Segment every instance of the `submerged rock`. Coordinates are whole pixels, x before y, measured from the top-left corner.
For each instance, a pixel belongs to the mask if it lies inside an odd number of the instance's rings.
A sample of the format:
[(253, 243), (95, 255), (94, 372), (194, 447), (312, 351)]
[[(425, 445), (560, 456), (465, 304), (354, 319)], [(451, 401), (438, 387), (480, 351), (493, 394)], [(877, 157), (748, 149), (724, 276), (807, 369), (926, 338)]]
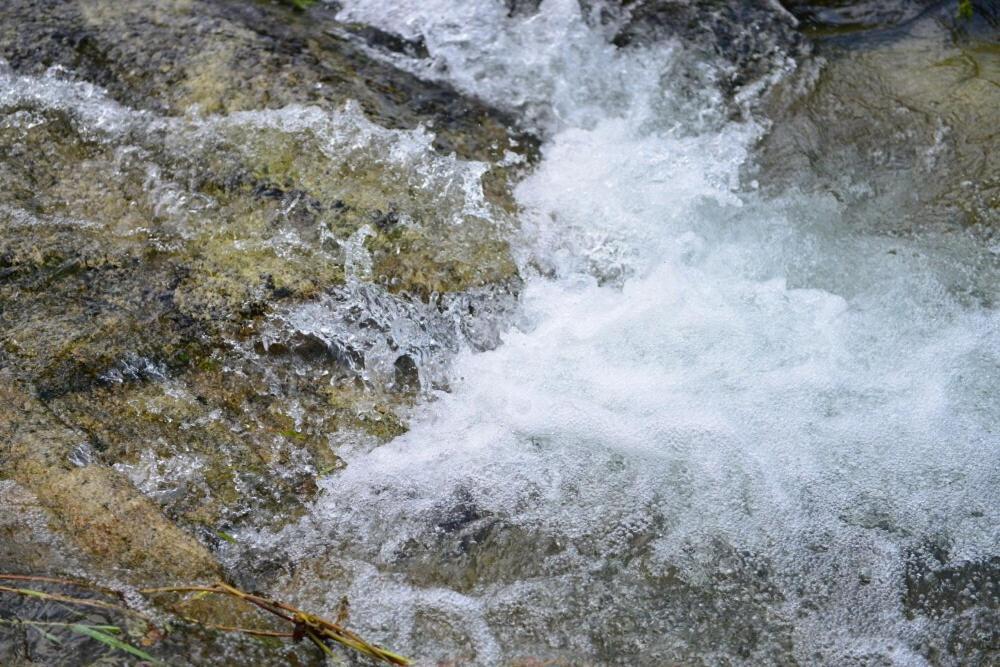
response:
[(853, 32), (884, 28), (900, 24), (916, 17), (929, 6), (933, 4), (933, 0), (880, 0), (876, 2), (848, 0), (786, 0), (782, 3), (801, 21), (805, 30), (815, 37), (848, 34)]
[(737, 101), (747, 101), (757, 96), (759, 88), (768, 86), (776, 73), (785, 70), (793, 58), (807, 54), (809, 46), (796, 31), (796, 20), (777, 3), (766, 0), (735, 3), (721, 0), (693, 3), (682, 0), (626, 0), (610, 5), (616, 9), (609, 12), (605, 4), (583, 0), (580, 5), (592, 16), (611, 26), (613, 44), (622, 47), (667, 39), (678, 39), (695, 57), (717, 62), (716, 84), (722, 92)]
[(999, 226), (1000, 158), (993, 148), (996, 110), (1000, 105), (1000, 52), (996, 45), (996, 27), (989, 28), (989, 16), (968, 20), (956, 18), (950, 6), (919, 14), (895, 27), (891, 25), (856, 36), (853, 41), (834, 40), (823, 43), (820, 52), (825, 61), (810, 91), (779, 115), (759, 151), (761, 171), (775, 190), (811, 179), (810, 185), (847, 205), (847, 218), (858, 224), (877, 225), (888, 233), (909, 233), (922, 229), (968, 230), (989, 236)]
[(925, 652), (931, 660), (940, 661), (953, 657), (965, 664), (989, 664), (1000, 653), (1000, 556), (971, 560), (952, 558), (946, 545), (928, 544), (907, 554), (904, 578), (905, 590), (902, 600), (904, 612), (908, 618), (928, 618), (938, 622), (931, 624), (923, 640)]
[[(610, 44), (619, 49), (641, 49), (655, 43), (674, 43), (684, 46), (683, 65), (670, 64), (664, 74), (676, 80), (677, 92), (693, 98), (721, 93), (725, 100), (728, 114), (735, 117), (742, 115), (785, 73), (794, 68), (794, 59), (810, 53), (810, 43), (797, 31), (798, 20), (776, 0), (756, 0), (740, 2), (717, 0), (694, 2), (687, 0), (577, 0), (580, 14), (586, 23), (601, 33)], [(541, 0), (503, 0), (509, 18), (526, 20), (540, 12)]]

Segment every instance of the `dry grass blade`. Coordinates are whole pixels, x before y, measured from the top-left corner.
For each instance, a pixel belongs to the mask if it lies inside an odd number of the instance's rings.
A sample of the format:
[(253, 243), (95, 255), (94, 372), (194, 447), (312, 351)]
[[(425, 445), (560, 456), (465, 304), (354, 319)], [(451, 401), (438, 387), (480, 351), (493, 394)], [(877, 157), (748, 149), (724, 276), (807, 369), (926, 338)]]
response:
[(118, 611), (123, 611), (123, 608), (118, 605), (98, 600), (79, 598), (50, 593), (33, 589), (17, 588), (4, 586), (0, 586), (0, 592), (8, 593), (45, 600)]
[(86, 581), (56, 577), (32, 575), (0, 574), (0, 580), (18, 581), (22, 581), (53, 584), (83, 588), (97, 591), (111, 595), (117, 596), (118, 592), (108, 588), (96, 585)]
[[(309, 613), (290, 605), (240, 590), (223, 582), (219, 582), (211, 586), (174, 586), (143, 589), (139, 591), (143, 596), (171, 593), (204, 595), (211, 594), (227, 596), (241, 600), (291, 624), (291, 630), (286, 632), (223, 625), (190, 618), (186, 620), (210, 629), (262, 637), (289, 638), (296, 641), (306, 638), (327, 654), (333, 655), (328, 642), (332, 642), (360, 653), (380, 662), (395, 665), (411, 665), (410, 659), (372, 643), (341, 625), (345, 615), (343, 602), (336, 622)], [(43, 600), (108, 610), (131, 615), (143, 619), (151, 631), (157, 630), (151, 620), (141, 613), (120, 604), (95, 599), (74, 597), (40, 590), (0, 585), (0, 593), (8, 593)], [(105, 628), (114, 626), (94, 626), (82, 624), (68, 624), (69, 628), (112, 647), (152, 661), (152, 656), (106, 633)], [(122, 597), (119, 592), (80, 581), (45, 576), (0, 574), (0, 580), (22, 581), (87, 588), (107, 595)]]
[[(225, 632), (233, 632), (262, 637), (285, 638), (294, 638), (294, 632), (283, 632), (223, 625), (200, 623), (202, 625), (210, 629)], [(190, 622), (199, 623), (198, 621), (193, 620)]]
[[(293, 624), (294, 630), (290, 633), (279, 633), (241, 628), (227, 628), (233, 631), (271, 636), (290, 636), (295, 639), (307, 638), (327, 653), (331, 653), (326, 641), (330, 641), (351, 649), (384, 663), (396, 665), (411, 665), (410, 659), (371, 643), (339, 624), (319, 617), (287, 604), (243, 591), (220, 581), (212, 586), (178, 586), (144, 589), (139, 592), (146, 594), (171, 593), (213, 593), (233, 597), (253, 605), (264, 611)], [(208, 627), (223, 627), (203, 623)]]
[[(145, 622), (150, 628), (154, 627), (153, 621), (145, 614), (120, 604), (94, 599), (73, 597), (34, 589), (4, 586), (0, 585), (0, 593), (7, 593), (49, 601), (114, 611), (133, 616)], [(0, 580), (20, 580), (63, 585), (68, 585), (91, 589), (112, 596), (120, 597), (120, 593), (112, 590), (72, 580), (47, 577), (31, 577), (27, 575), (12, 575), (0, 574)]]

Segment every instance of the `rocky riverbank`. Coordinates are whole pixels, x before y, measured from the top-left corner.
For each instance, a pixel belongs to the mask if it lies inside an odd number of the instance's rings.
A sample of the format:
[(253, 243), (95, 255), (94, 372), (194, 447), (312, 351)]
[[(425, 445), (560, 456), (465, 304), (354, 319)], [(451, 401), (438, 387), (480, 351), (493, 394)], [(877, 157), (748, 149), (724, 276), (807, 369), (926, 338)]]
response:
[[(342, 466), (336, 442), (383, 442), (404, 430), (407, 405), (444, 377), (418, 356), (468, 339), (483, 347), (497, 344), (495, 315), (512, 305), (520, 284), (502, 226), (514, 224), (510, 178), (532, 161), (537, 143), (504, 115), (439, 84), (426, 83), (366, 55), (364, 43), (338, 37), (332, 13), (317, 6), (307, 15), (283, 5), (240, 2), (11, 3), (0, 10), (0, 304), (2, 486), (5, 497), (0, 571), (78, 576), (136, 586), (223, 577), (217, 552), (229, 531), (246, 521), (276, 525), (293, 519), (315, 493), (315, 479)], [(310, 326), (310, 307), (342, 322), (333, 334)], [(19, 650), (15, 639), (2, 641), (3, 651)]]

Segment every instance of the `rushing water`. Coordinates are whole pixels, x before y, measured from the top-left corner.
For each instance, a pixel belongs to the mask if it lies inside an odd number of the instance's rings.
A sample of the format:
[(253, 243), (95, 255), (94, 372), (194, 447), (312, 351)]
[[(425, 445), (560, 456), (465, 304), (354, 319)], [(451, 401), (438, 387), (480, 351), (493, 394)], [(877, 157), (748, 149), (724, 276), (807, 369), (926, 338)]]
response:
[[(513, 15), (496, 2), (345, 2), (342, 15), (425, 41), (432, 60), (404, 64), (520, 113), (546, 135), (540, 165), (515, 191), (522, 210), (517, 247), (525, 283), (517, 322), (495, 351), (461, 353), (451, 368), (451, 386), (413, 416), (411, 431), (384, 447), (346, 452), (347, 469), (325, 480), (323, 496), (299, 524), (256, 538), (347, 588), (361, 628), (423, 658), (485, 664), (536, 657), (600, 664), (733, 663), (922, 664), (941, 647), (990, 641), (997, 603), (995, 559), (1000, 545), (1000, 403), (1000, 318), (994, 308), (960, 299), (961, 287), (995, 291), (990, 274), (969, 276), (955, 257), (990, 257), (990, 249), (960, 235), (893, 238), (842, 221), (842, 205), (832, 197), (792, 191), (764, 196), (742, 174), (768, 120), (727, 112), (721, 95), (683, 83), (713, 80), (712, 65), (687, 63), (683, 47), (673, 42), (621, 50), (608, 46), (606, 33), (583, 20), (576, 0), (546, 0), (537, 14)], [(787, 60), (771, 73), (775, 80), (804, 65)], [(952, 567), (937, 581), (930, 569)]]
[[(479, 181), (487, 166), (433, 153), (430, 128), (408, 131), (377, 128), (353, 105), (335, 113), (300, 107), (208, 117), (165, 118), (115, 105), (98, 89), (63, 76), (18, 77), (0, 68), (0, 104), (27, 102), (72, 114), (81, 131), (115, 146), (115, 174), (146, 173), (143, 203), (164, 233), (185, 240), (213, 237), (214, 204), (186, 199), (184, 184), (162, 177), (152, 156), (164, 151), (197, 162), (225, 137), (242, 150), (262, 152), (290, 136), (335, 167), (372, 169), (374, 200), (390, 192), (414, 212), (436, 211), (443, 243), (474, 223), (510, 239), (524, 283), (517, 299), (475, 289), (429, 306), (393, 296), (373, 282), (363, 227), (335, 250), (279, 221), (273, 234), (239, 242), (279, 249), (290, 263), (300, 248), (322, 246), (324, 263), (344, 263), (348, 280), (319, 297), (272, 312), (258, 333), (263, 349), (298, 332), (357, 354), (357, 374), (373, 384), (391, 384), (398, 354), (411, 356), (424, 391), (405, 434), (383, 446), (333, 436), (347, 467), (321, 479), (321, 493), (303, 517), (279, 530), (245, 529), (220, 549), (234, 568), (293, 564), (271, 592), (318, 610), (334, 611), (345, 592), (352, 602), (351, 626), (426, 664), (951, 664), (996, 648), (1000, 538), (1000, 317), (996, 310), (999, 248), (964, 233), (884, 234), (875, 220), (892, 217), (900, 192), (882, 193), (848, 223), (845, 202), (797, 183), (777, 192), (755, 168), (754, 149), (772, 125), (758, 103), (773, 86), (808, 86), (817, 65), (763, 32), (749, 40), (766, 55), (759, 77), (732, 89), (733, 62), (668, 37), (618, 48), (611, 39), (626, 19), (596, 1), (544, 0), (538, 8), (489, 0), (346, 0), (339, 18), (371, 24), (423, 45), (429, 57), (377, 54), (423, 77), (439, 79), (512, 113), (543, 138), (541, 160), (516, 188), (517, 224), (484, 197)], [(166, 472), (149, 452), (137, 465), (118, 466), (153, 497), (201, 469), (196, 457), (174, 457)], [(137, 135), (156, 145), (148, 154), (127, 145)], [(918, 188), (924, 175), (916, 171), (897, 188)], [(20, 111), (10, 122), (28, 127), (38, 119)], [(24, 228), (48, 222), (19, 211)], [(776, 3), (758, 10), (785, 17)]]

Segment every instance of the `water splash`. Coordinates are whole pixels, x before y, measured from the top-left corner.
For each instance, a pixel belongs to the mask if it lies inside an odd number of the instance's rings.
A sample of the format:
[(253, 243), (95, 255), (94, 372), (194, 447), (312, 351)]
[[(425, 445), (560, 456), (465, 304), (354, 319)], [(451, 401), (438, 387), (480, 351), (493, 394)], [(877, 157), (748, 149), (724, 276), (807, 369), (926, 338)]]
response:
[(658, 79), (671, 73), (655, 62), (670, 63), (676, 60), (674, 43), (655, 46), (656, 58), (641, 58), (613, 47), (604, 31), (592, 29), (576, 0), (547, 0), (539, 12), (526, 15), (509, 12), (504, 3), (482, 0), (458, 4), (445, 0), (409, 1), (393, 3), (345, 1), (338, 18), (381, 26), (406, 38), (424, 40), (431, 59), (393, 58), (397, 63), (425, 77), (444, 79), (464, 91), (505, 109), (516, 110), (528, 125), (539, 129), (589, 126), (610, 114), (629, 108), (638, 110), (648, 102), (635, 100), (657, 87)]
[[(411, 431), (387, 446), (351, 457), (347, 469), (326, 481), (322, 498), (299, 525), (256, 537), (264, 551), (280, 548), (359, 600), (366, 628), (426, 658), (492, 665), (526, 656), (621, 664), (809, 662), (923, 664), (927, 643), (939, 646), (963, 627), (987, 627), (997, 598), (988, 583), (971, 584), (968, 601), (934, 610), (917, 601), (926, 568), (971, 567), (981, 582), (997, 578), (990, 560), (1000, 547), (1000, 414), (990, 388), (1000, 381), (1000, 315), (953, 298), (951, 286), (970, 277), (947, 257), (989, 253), (970, 238), (940, 236), (901, 240), (839, 225), (842, 208), (833, 198), (798, 194), (764, 197), (742, 187), (739, 174), (762, 128), (751, 122), (719, 124), (710, 106), (698, 132), (663, 114), (683, 107), (650, 103), (684, 94), (667, 77), (623, 77), (623, 62), (646, 74), (670, 70), (670, 47), (617, 53), (586, 27), (573, 3), (549, 2), (531, 19), (510, 18), (495, 4), (346, 3), (348, 17), (385, 24), (408, 36), (420, 35), (456, 85), (491, 99), (522, 90), (512, 104), (550, 129), (541, 164), (517, 189), (524, 224), (517, 245), (526, 282), (517, 327), (496, 351), (460, 354), (452, 369), (451, 391), (415, 415)], [(553, 117), (531, 110), (549, 105)]]

